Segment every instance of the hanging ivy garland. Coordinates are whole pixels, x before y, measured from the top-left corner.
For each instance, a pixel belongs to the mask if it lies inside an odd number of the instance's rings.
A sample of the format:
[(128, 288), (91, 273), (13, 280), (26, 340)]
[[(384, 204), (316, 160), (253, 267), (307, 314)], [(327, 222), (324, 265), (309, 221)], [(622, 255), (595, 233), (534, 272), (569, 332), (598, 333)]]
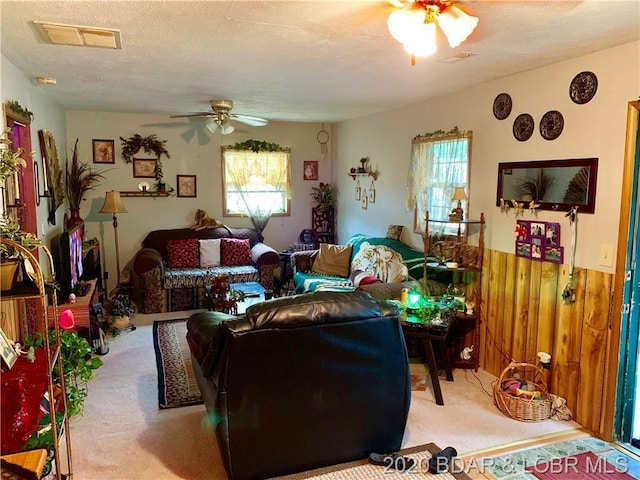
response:
[(163, 154), (168, 158), (171, 158), (165, 147), (167, 140), (159, 140), (156, 135), (152, 135), (145, 137), (135, 133), (135, 135), (127, 139), (120, 137), (122, 144), (122, 157), (125, 159), (126, 163), (131, 163), (135, 154), (142, 149), (146, 153), (154, 153), (159, 161)]
[(34, 115), (32, 112), (25, 108), (20, 105), (19, 102), (15, 101), (10, 101), (6, 102), (6, 104), (13, 112), (19, 115), (27, 118), (33, 121)]
[(461, 133), (457, 125), (454, 128), (447, 132), (443, 130), (437, 130), (433, 132), (428, 132), (421, 135), (417, 135), (414, 139), (424, 138), (428, 138), (432, 137), (439, 136), (457, 135)]
[(259, 141), (251, 139), (244, 142), (236, 143), (232, 148), (236, 150), (250, 150), (257, 154), (260, 150), (265, 151), (272, 152), (277, 151), (284, 151), (289, 150), (275, 143), (271, 143), (264, 141)]

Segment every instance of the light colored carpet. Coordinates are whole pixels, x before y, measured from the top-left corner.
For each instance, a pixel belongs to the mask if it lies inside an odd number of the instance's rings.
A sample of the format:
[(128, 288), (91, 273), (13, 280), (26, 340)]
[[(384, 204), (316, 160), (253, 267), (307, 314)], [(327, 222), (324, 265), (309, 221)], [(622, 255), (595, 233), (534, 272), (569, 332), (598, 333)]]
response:
[[(226, 479), (213, 432), (203, 405), (162, 410), (158, 409), (157, 375), (152, 336), (152, 321), (187, 317), (191, 312), (175, 312), (166, 314), (145, 315), (137, 314), (133, 321), (137, 329), (110, 340), (110, 352), (102, 358), (104, 366), (97, 370), (97, 378), (91, 381), (84, 416), (71, 420), (71, 437), (75, 478), (86, 480), (161, 480), (168, 479), (205, 480)], [(430, 384), (426, 391), (413, 391), (408, 423), (403, 444), (404, 448), (433, 442), (442, 447), (453, 446), (462, 454), (545, 434), (578, 428), (576, 423), (550, 420), (536, 423), (524, 423), (504, 417), (493, 404), (491, 396), (481, 388), (478, 378), (487, 392), (491, 392), (491, 382), (496, 378), (482, 371), (477, 372), (478, 380), (469, 370), (454, 370), (454, 382), (441, 381), (445, 406), (436, 406)]]

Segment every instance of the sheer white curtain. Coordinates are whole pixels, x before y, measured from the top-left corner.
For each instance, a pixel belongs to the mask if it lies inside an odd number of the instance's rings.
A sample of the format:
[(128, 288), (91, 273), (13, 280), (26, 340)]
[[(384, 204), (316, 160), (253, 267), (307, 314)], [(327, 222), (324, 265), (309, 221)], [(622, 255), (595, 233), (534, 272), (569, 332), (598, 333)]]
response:
[[(448, 219), (448, 216), (455, 204), (451, 199), (455, 186), (463, 186), (469, 197), (468, 172), (472, 131), (459, 132), (455, 128), (453, 132), (445, 133), (427, 134), (423, 136), (416, 136), (412, 141), (411, 157), (408, 176), (406, 206), (408, 210), (416, 210), (416, 231), (424, 232), (425, 212), (429, 211), (430, 218), (437, 219)], [(430, 233), (455, 233), (446, 230), (447, 224), (435, 224), (430, 226)]]
[(284, 149), (277, 151), (254, 152), (250, 150), (236, 150), (223, 147), (223, 155), (225, 178), (225, 195), (228, 211), (230, 202), (238, 204), (251, 219), (256, 230), (263, 231), (273, 213), (286, 213), (286, 203), (291, 199), (290, 170), (290, 149)]

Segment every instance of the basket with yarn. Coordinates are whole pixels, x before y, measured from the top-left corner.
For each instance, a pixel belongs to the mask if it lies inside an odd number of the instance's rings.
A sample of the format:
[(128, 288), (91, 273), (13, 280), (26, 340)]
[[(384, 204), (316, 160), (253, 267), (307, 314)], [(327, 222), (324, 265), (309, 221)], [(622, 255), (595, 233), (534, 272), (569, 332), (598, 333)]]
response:
[[(527, 363), (521, 363), (512, 361), (504, 370), (493, 386), (493, 397), (494, 403), (503, 414), (511, 418), (525, 422), (535, 422), (545, 420), (551, 417), (552, 411), (552, 403), (542, 370), (538, 366)], [(533, 380), (523, 380), (518, 372), (533, 372)]]

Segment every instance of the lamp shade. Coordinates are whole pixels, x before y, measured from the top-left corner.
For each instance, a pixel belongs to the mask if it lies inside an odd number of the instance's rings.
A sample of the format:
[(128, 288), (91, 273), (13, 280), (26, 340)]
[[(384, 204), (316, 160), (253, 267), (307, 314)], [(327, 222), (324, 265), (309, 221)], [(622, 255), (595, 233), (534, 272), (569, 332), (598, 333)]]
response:
[(231, 133), (236, 129), (233, 125), (232, 126), (227, 118), (226, 120), (222, 122), (221, 126), (220, 126), (222, 135), (226, 135)]
[(451, 199), (454, 200), (466, 200), (469, 198), (468, 197), (465, 192), (464, 187), (455, 187), (453, 195)]
[(119, 192), (114, 191), (110, 191), (105, 193), (105, 201), (99, 213), (128, 213), (128, 212), (122, 202)]
[(210, 119), (206, 121), (205, 125), (208, 130), (212, 133), (216, 132), (219, 125), (218, 122), (217, 118), (210, 118)]
[(453, 4), (438, 15), (438, 24), (445, 34), (451, 47), (454, 48), (460, 45), (472, 32), (478, 24), (479, 20), (475, 17), (469, 15)]

